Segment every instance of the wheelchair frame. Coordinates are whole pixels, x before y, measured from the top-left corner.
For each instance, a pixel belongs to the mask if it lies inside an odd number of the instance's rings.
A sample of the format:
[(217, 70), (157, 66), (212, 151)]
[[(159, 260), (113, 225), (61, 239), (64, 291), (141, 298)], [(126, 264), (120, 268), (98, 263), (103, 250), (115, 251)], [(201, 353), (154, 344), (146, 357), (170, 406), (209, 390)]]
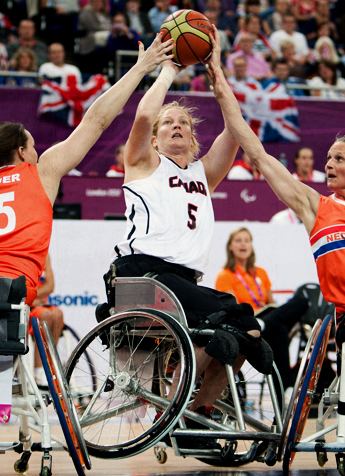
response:
[[(0, 344), (0, 355), (12, 356), (13, 362), (12, 403), (12, 415), (19, 417), (19, 441), (11, 442), (0, 442), (0, 453), (12, 450), (22, 455), (14, 464), (14, 470), (18, 473), (23, 473), (27, 471), (32, 452), (39, 451), (43, 453), (41, 463), (40, 476), (51, 476), (52, 459), (51, 450), (65, 450), (65, 443), (52, 439), (51, 434), (47, 407), (52, 401), (49, 396), (41, 393), (36, 384), (32, 371), (31, 359), (28, 353), (27, 339), (29, 312), (29, 308), (23, 301), (19, 304), (0, 303), (0, 311), (19, 313), (17, 332), (17, 344), (12, 337), (9, 345), (5, 337)], [(55, 350), (54, 344), (47, 325), (33, 317), (32, 321), (34, 333), (53, 399), (72, 459), (78, 475), (83, 476), (85, 468), (90, 469), (91, 465), (81, 432), (78, 433), (78, 421), (74, 414), (74, 407), (70, 403), (69, 393), (59, 358)], [(32, 441), (31, 430), (41, 434), (41, 441), (37, 443)], [(13, 348), (17, 348), (17, 352), (13, 353)]]
[[(94, 362), (98, 365), (94, 357), (102, 353), (104, 369), (95, 371), (98, 390), (92, 394), (86, 407), (79, 409), (79, 418), (86, 445), (91, 455), (107, 458), (120, 458), (134, 455), (155, 445), (169, 434), (176, 455), (192, 456), (208, 463), (223, 466), (238, 466), (257, 460), (272, 466), (277, 460), (277, 451), (283, 424), (272, 376), (266, 375), (272, 406), (271, 421), (265, 422), (244, 411), (238, 394), (236, 377), (231, 366), (226, 365), (226, 369), (232, 402), (217, 401), (215, 407), (219, 413), (217, 421), (200, 415), (187, 409), (195, 390), (194, 381), (194, 352), (190, 337), (201, 334), (212, 335), (214, 331), (210, 328), (202, 331), (188, 328), (184, 312), (177, 298), (166, 286), (150, 277), (136, 278), (114, 278), (115, 303), (110, 316), (94, 328), (83, 338), (70, 357), (66, 366), (66, 378), (68, 382), (82, 376), (83, 354), (86, 350)], [(213, 449), (193, 448), (180, 442), (196, 439), (223, 441), (223, 445)], [(183, 369), (178, 376), (179, 391), (167, 399), (167, 389), (172, 388), (172, 374), (176, 369), (175, 355), (183, 361)], [(159, 443), (155, 450), (158, 461), (164, 462), (165, 443)], [(137, 352), (140, 345), (148, 348), (139, 363), (129, 351)], [(107, 427), (107, 432), (112, 434), (113, 442), (106, 442), (96, 425)], [(118, 435), (116, 427), (127, 426), (127, 436)], [(239, 442), (251, 442), (244, 452), (238, 452)], [(135, 433), (133, 421), (142, 426), (143, 436)], [(145, 367), (151, 360), (153, 376), (145, 375)], [(186, 420), (196, 423), (199, 429), (187, 428)], [(167, 358), (164, 344), (172, 344)], [(155, 415), (149, 416), (153, 408)], [(96, 429), (92, 435), (93, 424)]]
[(297, 379), (291, 402), (293, 409), (291, 425), (287, 438), (282, 444), (286, 444), (283, 459), (283, 472), (287, 474), (293, 461), (294, 454), (298, 452), (308, 452), (315, 453), (320, 467), (324, 466), (328, 460), (328, 453), (335, 453), (337, 468), (340, 475), (345, 476), (345, 413), (344, 409), (345, 395), (345, 343), (342, 344), (341, 359), (341, 372), (333, 381), (329, 387), (324, 389), (318, 405), (318, 415), (316, 421), (316, 432), (302, 438), (304, 425), (308, 416), (309, 409), (316, 392), (316, 387), (326, 351), (333, 319), (333, 315), (329, 315), (324, 318), (323, 322), (318, 324), (318, 331), (310, 337), (313, 342), (313, 348), (309, 356), (309, 363), (303, 367), (299, 380)]

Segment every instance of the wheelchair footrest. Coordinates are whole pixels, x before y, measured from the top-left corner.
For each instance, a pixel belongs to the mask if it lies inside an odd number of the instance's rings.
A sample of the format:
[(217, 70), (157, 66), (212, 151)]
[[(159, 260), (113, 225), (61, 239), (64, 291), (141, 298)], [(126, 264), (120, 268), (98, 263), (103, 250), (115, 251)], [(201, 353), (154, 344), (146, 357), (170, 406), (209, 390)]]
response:
[(280, 433), (263, 432), (235, 431), (214, 430), (188, 429), (175, 429), (173, 432), (172, 437), (178, 438), (179, 437), (188, 437), (193, 438), (197, 437), (229, 440), (253, 440), (280, 441), (281, 437)]

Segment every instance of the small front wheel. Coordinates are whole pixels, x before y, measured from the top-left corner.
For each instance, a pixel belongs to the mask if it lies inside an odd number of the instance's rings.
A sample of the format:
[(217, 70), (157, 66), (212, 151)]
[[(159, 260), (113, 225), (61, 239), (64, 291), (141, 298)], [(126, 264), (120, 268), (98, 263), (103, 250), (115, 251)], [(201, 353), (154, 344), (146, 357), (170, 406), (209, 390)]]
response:
[(165, 464), (167, 460), (167, 453), (164, 447), (155, 447), (154, 449), (154, 453), (157, 460), (159, 464)]

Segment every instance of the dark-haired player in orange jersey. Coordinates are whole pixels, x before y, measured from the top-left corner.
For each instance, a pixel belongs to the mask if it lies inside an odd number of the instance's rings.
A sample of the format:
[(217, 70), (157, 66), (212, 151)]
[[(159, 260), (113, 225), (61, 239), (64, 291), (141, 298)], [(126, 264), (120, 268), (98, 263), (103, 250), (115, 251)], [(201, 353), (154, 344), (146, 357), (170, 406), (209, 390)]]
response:
[[(38, 159), (33, 136), (19, 123), (6, 122), (0, 123), (0, 277), (13, 279), (25, 275), (27, 293), (26, 302), (31, 305), (36, 295), (36, 288), (45, 263), (52, 229), (52, 206), (56, 198), (61, 178), (72, 169), (77, 166), (121, 110), (144, 76), (158, 66), (162, 61), (172, 58), (171, 51), (173, 44), (172, 40), (163, 43), (159, 34), (145, 52), (142, 43), (139, 44), (139, 55), (136, 64), (113, 86), (93, 103), (78, 126), (68, 138), (50, 148)], [(0, 299), (10, 300), (12, 291), (1, 293), (0, 287)]]

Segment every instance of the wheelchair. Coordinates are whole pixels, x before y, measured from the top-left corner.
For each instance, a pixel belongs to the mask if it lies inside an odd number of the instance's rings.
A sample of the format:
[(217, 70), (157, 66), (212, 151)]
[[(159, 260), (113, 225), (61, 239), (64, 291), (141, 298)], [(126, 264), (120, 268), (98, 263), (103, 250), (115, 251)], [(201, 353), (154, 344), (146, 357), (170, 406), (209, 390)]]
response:
[[(26, 290), (24, 275), (16, 279), (0, 278), (0, 377), (3, 402), (0, 398), (1, 424), (9, 423), (11, 413), (19, 419), (19, 441), (0, 442), (0, 452), (13, 451), (21, 455), (14, 465), (14, 470), (18, 473), (25, 473), (28, 468), (30, 458), (33, 451), (38, 451), (42, 452), (40, 476), (50, 476), (52, 472), (52, 450), (63, 450), (67, 447), (78, 475), (83, 476), (86, 469), (91, 469), (91, 463), (75, 411), (74, 403), (70, 395), (68, 386), (65, 380), (63, 369), (48, 328), (45, 323), (33, 318), (32, 323), (33, 331), (49, 386), (51, 397), (42, 394), (38, 388), (33, 375), (28, 348), (28, 334), (29, 308), (25, 303)], [(53, 402), (58, 416), (66, 442), (61, 442), (52, 438), (49, 424), (48, 405)], [(32, 431), (39, 433), (41, 438), (39, 442), (33, 442)]]
[[(302, 285), (296, 290), (295, 295), (299, 295), (305, 297), (309, 303), (309, 307), (307, 311), (302, 317), (301, 322), (297, 323), (291, 331), (289, 336), (290, 344), (290, 352), (292, 359), (295, 363), (292, 370), (296, 377), (299, 366), (303, 358), (308, 340), (311, 334), (312, 329), (315, 323), (318, 319), (322, 319), (329, 314), (334, 314), (334, 306), (325, 300), (321, 292), (319, 283), (309, 282)], [(336, 366), (334, 357), (335, 349), (334, 335), (331, 333), (327, 351), (320, 376), (317, 389), (319, 394), (325, 386), (328, 386), (335, 377), (335, 368)], [(312, 411), (316, 413), (316, 405), (314, 401)]]
[[(304, 341), (298, 350), (303, 351), (302, 358), (295, 384), (284, 422), (281, 441), (278, 452), (278, 458), (282, 458), (283, 464), (283, 473), (288, 474), (297, 452), (315, 453), (316, 459), (321, 468), (328, 462), (329, 453), (334, 453), (339, 474), (345, 476), (345, 414), (343, 406), (345, 399), (345, 376), (343, 371), (345, 363), (345, 344), (342, 344), (341, 355), (341, 365), (333, 375), (329, 371), (332, 364), (332, 355), (335, 351), (335, 315), (334, 306), (326, 302), (323, 298), (318, 284), (308, 283), (297, 290), (310, 299), (312, 311), (308, 313), (304, 321), (310, 329), (313, 322), (313, 316), (319, 317), (310, 332), (309, 341), (304, 335)], [(312, 408), (316, 408), (315, 431), (307, 436), (304, 435), (304, 429)]]
[[(279, 402), (272, 374), (262, 376), (247, 363), (236, 376), (231, 366), (226, 365), (229, 393), (215, 403), (209, 417), (191, 411), (188, 407), (198, 391), (198, 384), (195, 380), (195, 356), (192, 340), (196, 337), (213, 335), (213, 329), (193, 329), (188, 327), (185, 314), (176, 296), (163, 284), (150, 277), (122, 278), (113, 277), (112, 284), (114, 291), (115, 301), (110, 315), (84, 336), (72, 353), (66, 365), (65, 373), (67, 383), (74, 381), (73, 387), (78, 388), (77, 395), (71, 387), (71, 397), (75, 402), (79, 423), (86, 447), (90, 455), (102, 458), (123, 458), (135, 455), (153, 447), (158, 461), (164, 463), (167, 457), (167, 441), (177, 455), (194, 457), (208, 464), (219, 466), (239, 466), (255, 461), (260, 461), (270, 465), (275, 465), (283, 424), (282, 418), (284, 402)], [(86, 404), (81, 406), (78, 402), (82, 396)], [(261, 382), (264, 377), (266, 384), (263, 391)], [(249, 396), (254, 405), (247, 406)], [(96, 390), (91, 384), (96, 380)], [(90, 360), (93, 367), (90, 375)]]
[[(341, 380), (345, 377), (341, 375), (335, 378), (328, 388), (324, 389), (318, 404), (318, 414), (316, 420), (316, 432), (306, 437), (302, 438), (307, 419), (314, 400), (318, 395), (317, 386), (324, 360), (326, 355), (333, 322), (333, 314), (328, 314), (323, 320), (318, 319), (315, 323), (308, 341), (299, 370), (288, 409), (286, 414), (278, 456), (283, 458), (283, 473), (288, 474), (296, 453), (301, 452), (314, 452), (320, 467), (324, 466), (328, 459), (327, 452), (332, 452), (336, 454), (337, 467), (340, 474), (345, 476), (345, 421), (341, 403), (345, 397), (345, 387)], [(326, 435), (336, 431), (336, 441), (326, 441)], [(343, 343), (342, 354), (342, 360), (345, 364), (344, 354), (345, 347)]]

